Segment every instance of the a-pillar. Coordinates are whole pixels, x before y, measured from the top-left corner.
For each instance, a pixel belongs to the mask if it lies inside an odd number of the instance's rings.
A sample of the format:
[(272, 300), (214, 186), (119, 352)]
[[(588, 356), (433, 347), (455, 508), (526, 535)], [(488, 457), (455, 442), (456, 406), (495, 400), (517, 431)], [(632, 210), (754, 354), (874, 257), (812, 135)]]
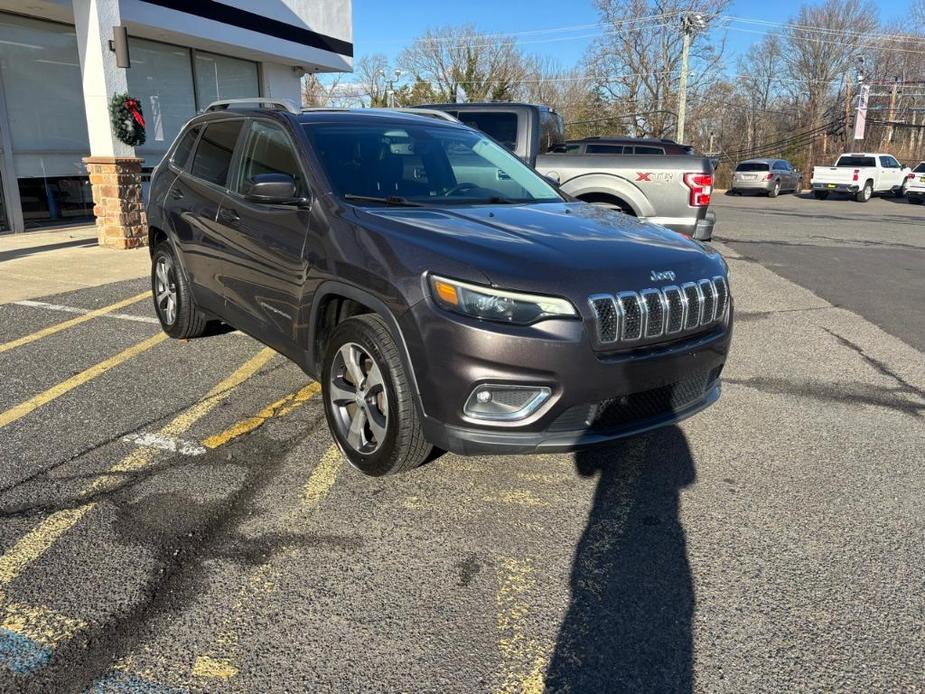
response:
[(110, 123), (109, 102), (114, 94), (128, 92), (126, 70), (116, 66), (116, 54), (108, 46), (113, 34), (113, 28), (121, 24), (119, 0), (73, 0), (73, 5), (91, 155), (83, 160), (89, 173), (100, 245), (122, 249), (144, 245), (147, 239), (147, 227), (143, 204), (141, 181), (141, 159), (135, 156), (134, 148), (117, 140)]

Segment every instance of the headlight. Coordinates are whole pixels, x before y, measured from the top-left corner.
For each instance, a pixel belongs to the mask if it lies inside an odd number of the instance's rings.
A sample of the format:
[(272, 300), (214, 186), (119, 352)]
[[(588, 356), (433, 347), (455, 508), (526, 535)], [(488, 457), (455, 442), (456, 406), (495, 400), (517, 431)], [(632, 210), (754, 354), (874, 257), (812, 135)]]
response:
[(432, 296), (439, 306), (448, 310), (481, 319), (524, 325), (548, 318), (577, 318), (577, 311), (569, 301), (560, 298), (506, 291), (480, 285), (474, 285), (442, 277), (431, 275), (429, 280)]

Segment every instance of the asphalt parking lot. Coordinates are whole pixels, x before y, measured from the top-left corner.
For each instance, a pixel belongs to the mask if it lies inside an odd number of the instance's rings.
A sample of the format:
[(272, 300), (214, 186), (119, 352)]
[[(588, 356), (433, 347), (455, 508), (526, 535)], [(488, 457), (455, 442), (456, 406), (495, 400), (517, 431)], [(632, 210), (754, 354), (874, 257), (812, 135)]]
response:
[(733, 351), (720, 403), (682, 424), (606, 448), (573, 455), (462, 458), (447, 454), (404, 476), (365, 479), (342, 462), (326, 429), (316, 386), (288, 361), (235, 331), (186, 342), (162, 338), (142, 278), (0, 306), (0, 690), (29, 692), (508, 691), (925, 691), (925, 464), (925, 366), (922, 324), (925, 211), (899, 202), (814, 201), (788, 195), (775, 199), (719, 198), (717, 243), (728, 259), (737, 312)]

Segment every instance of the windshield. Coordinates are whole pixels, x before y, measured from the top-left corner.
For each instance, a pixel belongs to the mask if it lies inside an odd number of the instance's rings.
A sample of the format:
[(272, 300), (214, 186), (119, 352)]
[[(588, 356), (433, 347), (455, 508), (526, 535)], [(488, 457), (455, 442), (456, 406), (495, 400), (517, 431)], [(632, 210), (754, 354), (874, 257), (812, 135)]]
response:
[(505, 149), (479, 133), (458, 127), (402, 124), (398, 126), (375, 123), (351, 124), (304, 124), (329, 181), (338, 195), (349, 198), (359, 196), (397, 199), (424, 204), (466, 204), (512, 202), (561, 202), (562, 198), (552, 186)]
[(864, 167), (875, 167), (876, 163), (873, 157), (855, 156), (841, 156), (836, 163), (836, 167), (853, 167), (857, 168)]
[(752, 172), (769, 171), (769, 164), (760, 162), (748, 162), (739, 164), (736, 169), (737, 172)]

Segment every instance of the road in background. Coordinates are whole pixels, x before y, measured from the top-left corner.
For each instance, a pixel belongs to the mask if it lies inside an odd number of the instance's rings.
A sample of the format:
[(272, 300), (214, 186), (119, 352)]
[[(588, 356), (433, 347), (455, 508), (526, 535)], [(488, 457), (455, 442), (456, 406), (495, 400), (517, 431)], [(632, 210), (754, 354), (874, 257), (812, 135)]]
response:
[(714, 237), (727, 243), (745, 257), (755, 259), (778, 274), (809, 289), (831, 303), (854, 311), (920, 350), (925, 350), (925, 206), (911, 205), (904, 199), (877, 197), (863, 204), (844, 197), (833, 196), (823, 202), (805, 194), (801, 196), (783, 195), (776, 199), (753, 196), (716, 196), (714, 204), (719, 220)]

